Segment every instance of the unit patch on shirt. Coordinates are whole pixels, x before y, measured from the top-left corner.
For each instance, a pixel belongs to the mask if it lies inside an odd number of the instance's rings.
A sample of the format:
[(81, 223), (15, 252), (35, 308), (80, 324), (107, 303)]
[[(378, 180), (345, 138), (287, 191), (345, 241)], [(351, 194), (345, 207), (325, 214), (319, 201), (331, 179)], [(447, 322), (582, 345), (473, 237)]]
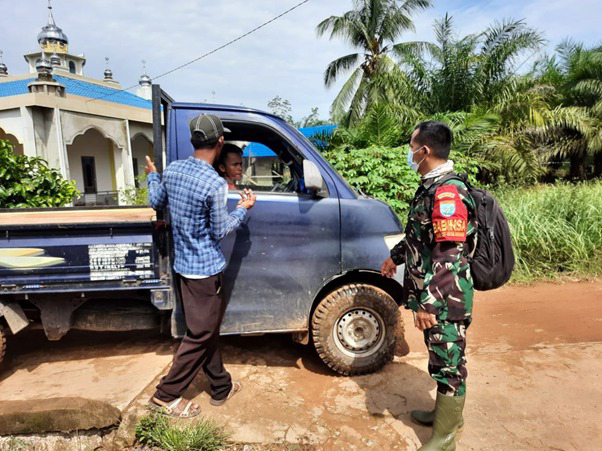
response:
[(467, 209), (462, 200), (455, 185), (445, 185), (437, 188), (435, 195), (435, 199), (432, 217), (435, 239), (437, 242), (450, 241), (466, 241), (467, 223), (468, 214)]

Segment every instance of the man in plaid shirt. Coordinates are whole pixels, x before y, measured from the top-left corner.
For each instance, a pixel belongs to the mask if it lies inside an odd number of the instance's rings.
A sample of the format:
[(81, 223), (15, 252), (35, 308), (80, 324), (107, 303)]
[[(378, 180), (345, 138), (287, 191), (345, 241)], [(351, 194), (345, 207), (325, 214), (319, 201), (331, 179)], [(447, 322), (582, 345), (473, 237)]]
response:
[(174, 269), (180, 276), (180, 285), (187, 329), (169, 372), (161, 381), (151, 401), (152, 405), (173, 416), (182, 417), (192, 417), (200, 414), (200, 407), (189, 400), (183, 400), (182, 395), (202, 368), (211, 386), (211, 404), (218, 406), (223, 404), (243, 387), (239, 382), (232, 382), (231, 377), (224, 367), (219, 346), (220, 327), (227, 304), (221, 295), (223, 271), (227, 264), (220, 248), (221, 239), (240, 225), (247, 212), (255, 204), (255, 197), (250, 190), (245, 190), (235, 210), (229, 214), (226, 207), (228, 184), (212, 167), (224, 144), (224, 132), (229, 132), (215, 115), (203, 114), (190, 120), (191, 142), (195, 150), (194, 156), (171, 163), (163, 173), (163, 180), (147, 156), (148, 191), (150, 203), (155, 210), (169, 208), (175, 253)]

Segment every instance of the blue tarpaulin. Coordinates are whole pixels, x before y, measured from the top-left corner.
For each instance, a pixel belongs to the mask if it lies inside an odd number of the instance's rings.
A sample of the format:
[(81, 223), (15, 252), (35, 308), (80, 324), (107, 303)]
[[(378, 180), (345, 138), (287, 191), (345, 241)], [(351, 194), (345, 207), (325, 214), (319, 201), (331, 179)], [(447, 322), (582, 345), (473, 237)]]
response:
[[(253, 142), (246, 146), (243, 152), (243, 157), (276, 157), (275, 153), (268, 147), (259, 143)], [(305, 127), (297, 129), (308, 139), (318, 136), (331, 136), (336, 126), (334, 125)]]

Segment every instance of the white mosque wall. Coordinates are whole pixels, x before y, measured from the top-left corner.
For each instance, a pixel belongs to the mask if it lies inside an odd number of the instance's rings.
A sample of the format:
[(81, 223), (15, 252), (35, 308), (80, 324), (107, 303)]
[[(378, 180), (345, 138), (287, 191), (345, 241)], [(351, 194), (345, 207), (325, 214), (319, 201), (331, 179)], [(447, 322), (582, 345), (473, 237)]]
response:
[(61, 118), (63, 134), (63, 138), (66, 144), (72, 144), (74, 139), (79, 135), (91, 128), (94, 128), (102, 133), (106, 137), (112, 139), (120, 148), (128, 148), (127, 141), (126, 125), (124, 120), (107, 117), (103, 117), (69, 111), (61, 110)]
[[(131, 169), (131, 156), (129, 159), (128, 156), (127, 149), (114, 148), (113, 152), (115, 164), (115, 174), (116, 182), (119, 192), (119, 204), (122, 205), (126, 203), (126, 199), (124, 190), (134, 188), (135, 184), (133, 178), (133, 169)], [(126, 181), (128, 177), (129, 170), (131, 170), (131, 184)]]
[(33, 107), (32, 112), (34, 134), (36, 151), (37, 155), (47, 161), (49, 166), (58, 169), (61, 173), (63, 177), (68, 178), (68, 171), (67, 162), (65, 156), (65, 147), (60, 127), (58, 110), (49, 108)]
[[(128, 120), (105, 117), (67, 111), (61, 111), (61, 118), (63, 138), (69, 150), (82, 133), (86, 134), (89, 130), (93, 130), (100, 134), (104, 143), (111, 143), (110, 151), (106, 150), (101, 154), (102, 158), (96, 159), (97, 171), (97, 191), (122, 191), (135, 187), (129, 138)], [(106, 176), (107, 169), (111, 177), (103, 181), (101, 186), (100, 178), (102, 174)], [(80, 175), (82, 170), (80, 161), (75, 174)], [(105, 150), (110, 144), (104, 144)], [(78, 178), (72, 177), (77, 182)], [(120, 204), (123, 201), (120, 196)], [(97, 140), (99, 135), (95, 135)], [(83, 188), (83, 178), (81, 183)]]
[(70, 173), (70, 179), (75, 180), (77, 188), (80, 192), (84, 193), (84, 184), (82, 164), (82, 157), (94, 157), (96, 172), (96, 184), (98, 192), (105, 191), (116, 191), (118, 188), (116, 179), (115, 164), (119, 164), (115, 160), (115, 154), (120, 152), (115, 152), (116, 147), (112, 141), (104, 137), (100, 132), (95, 129), (89, 129), (82, 135), (76, 137), (71, 145), (67, 145), (67, 150)]
[[(8, 139), (13, 145), (14, 149), (13, 149), (16, 154), (24, 154), (24, 131), (23, 122), (21, 118), (21, 113), (19, 109), (12, 109), (0, 111), (0, 139)], [(12, 134), (12, 137), (7, 136)]]
[(153, 143), (153, 131), (152, 124), (138, 122), (130, 120), (129, 123), (130, 135), (132, 140), (138, 137), (141, 133), (149, 142)]
[(35, 136), (33, 112), (31, 107), (20, 106), (20, 113), (23, 129), (23, 140), (24, 154), (30, 156), (37, 156), (37, 152), (35, 142)]

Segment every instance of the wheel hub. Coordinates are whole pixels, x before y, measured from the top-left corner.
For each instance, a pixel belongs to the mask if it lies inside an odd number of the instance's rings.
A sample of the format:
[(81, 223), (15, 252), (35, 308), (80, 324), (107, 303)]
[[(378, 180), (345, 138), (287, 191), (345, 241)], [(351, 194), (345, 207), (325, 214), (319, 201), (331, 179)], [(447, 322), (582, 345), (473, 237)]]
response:
[(364, 309), (355, 309), (344, 314), (338, 321), (336, 328), (336, 335), (341, 345), (346, 349), (355, 352), (365, 351), (371, 348), (378, 342), (382, 332), (382, 328), (379, 321), (372, 312)]

